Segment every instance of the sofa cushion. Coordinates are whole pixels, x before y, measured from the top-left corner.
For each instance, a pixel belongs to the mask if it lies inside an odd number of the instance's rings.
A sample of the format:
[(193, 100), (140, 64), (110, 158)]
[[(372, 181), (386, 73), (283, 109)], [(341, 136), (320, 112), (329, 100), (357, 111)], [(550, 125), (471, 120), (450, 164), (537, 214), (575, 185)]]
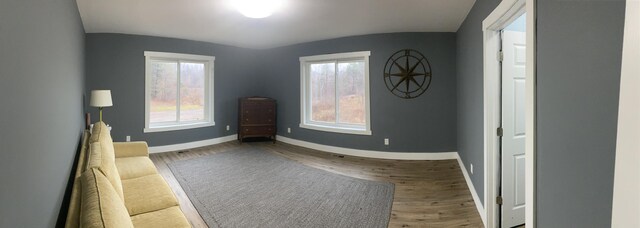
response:
[(104, 174), (109, 180), (118, 194), (124, 199), (122, 184), (115, 162), (115, 156), (114, 149), (109, 130), (103, 122), (97, 122), (94, 126), (90, 140), (90, 148), (87, 163), (87, 169), (92, 168), (96, 168)]
[(135, 178), (158, 173), (156, 168), (152, 161), (148, 157), (144, 156), (139, 156), (135, 157), (126, 157), (116, 158), (115, 161), (118, 171), (120, 175), (120, 179), (123, 180)]
[(164, 227), (171, 228), (191, 227), (189, 223), (180, 209), (179, 206), (175, 206), (156, 211), (141, 214), (137, 215), (131, 217), (132, 222), (136, 228), (160, 228)]
[(91, 133), (91, 138), (90, 136), (89, 142), (92, 143), (100, 141), (105, 141), (105, 140), (112, 144), (113, 143), (112, 139), (110, 135), (110, 131), (104, 122), (100, 121), (95, 123)]
[(125, 204), (131, 216), (154, 211), (159, 210), (178, 205), (178, 202), (169, 186), (159, 174), (154, 174), (131, 179), (122, 180), (123, 185)]
[(102, 142), (96, 142), (90, 144), (89, 156), (88, 158), (87, 169), (94, 168), (99, 170), (109, 181), (113, 186), (116, 191), (123, 201), (124, 199), (123, 188), (119, 173), (115, 163), (115, 158), (112, 153), (112, 150), (109, 150), (108, 146), (104, 146)]
[(147, 156), (149, 155), (148, 150), (148, 146), (146, 142), (142, 141), (137, 141), (139, 142), (115, 142), (113, 143), (115, 151), (115, 154), (116, 158), (124, 157)]
[(95, 169), (88, 169), (81, 175), (82, 181), (81, 214), (80, 223), (80, 227), (128, 227), (134, 227), (129, 215), (126, 210), (124, 203), (107, 178), (99, 171)]

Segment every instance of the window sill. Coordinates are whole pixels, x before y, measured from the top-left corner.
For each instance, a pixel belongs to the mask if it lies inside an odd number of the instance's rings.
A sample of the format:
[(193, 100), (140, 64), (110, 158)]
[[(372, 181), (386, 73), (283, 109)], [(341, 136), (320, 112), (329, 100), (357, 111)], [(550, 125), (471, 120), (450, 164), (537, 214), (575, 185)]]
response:
[(175, 125), (168, 125), (158, 126), (148, 127), (144, 128), (143, 133), (159, 132), (171, 131), (182, 130), (198, 128), (215, 126), (215, 122), (200, 122), (196, 123), (183, 124)]
[(314, 130), (330, 132), (339, 133), (349, 134), (364, 135), (372, 135), (372, 134), (371, 130), (359, 129), (355, 128), (335, 127), (325, 126), (321, 125), (307, 124), (302, 123), (299, 125), (302, 129), (303, 128)]

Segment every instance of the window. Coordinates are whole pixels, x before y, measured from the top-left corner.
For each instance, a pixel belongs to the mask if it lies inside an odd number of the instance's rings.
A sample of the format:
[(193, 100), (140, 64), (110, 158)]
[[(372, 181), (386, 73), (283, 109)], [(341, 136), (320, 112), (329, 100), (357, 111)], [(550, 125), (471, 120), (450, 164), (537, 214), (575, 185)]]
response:
[(371, 135), (369, 104), (369, 51), (357, 52), (310, 56), (300, 58), (301, 76), (301, 122), (300, 127), (310, 129), (342, 133)]
[(152, 132), (178, 130), (210, 126), (214, 126), (213, 115), (213, 70), (215, 57), (209, 56), (156, 52), (144, 52), (145, 58), (145, 127), (144, 132)]

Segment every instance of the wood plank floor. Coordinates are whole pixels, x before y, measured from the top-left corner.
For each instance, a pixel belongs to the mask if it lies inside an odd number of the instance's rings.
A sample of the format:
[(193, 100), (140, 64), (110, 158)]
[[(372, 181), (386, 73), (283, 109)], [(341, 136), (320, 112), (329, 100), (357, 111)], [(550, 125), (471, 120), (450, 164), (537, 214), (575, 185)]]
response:
[(420, 161), (412, 161), (375, 159), (345, 156), (299, 147), (279, 142), (275, 144), (268, 142), (254, 142), (241, 144), (234, 141), (186, 151), (151, 154), (150, 156), (161, 174), (167, 181), (176, 194), (182, 209), (188, 219), (194, 227), (208, 227), (193, 206), (166, 164), (173, 161), (196, 158), (243, 147), (259, 147), (309, 166), (335, 173), (358, 178), (391, 182), (395, 184), (395, 190), (389, 227), (483, 227), (481, 219), (478, 213), (470, 192), (456, 160)]

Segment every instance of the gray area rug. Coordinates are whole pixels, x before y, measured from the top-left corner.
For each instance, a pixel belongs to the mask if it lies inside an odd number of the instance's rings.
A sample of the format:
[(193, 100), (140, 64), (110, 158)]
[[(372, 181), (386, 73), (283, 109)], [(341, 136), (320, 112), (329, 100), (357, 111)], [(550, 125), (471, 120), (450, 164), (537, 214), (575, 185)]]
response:
[(194, 159), (173, 162), (168, 165), (192, 202), (207, 224), (211, 227), (230, 228), (235, 227), (387, 227), (393, 199), (394, 187), (393, 183), (364, 180), (340, 175), (309, 167), (295, 161), (258, 149), (251, 148), (225, 152)]

